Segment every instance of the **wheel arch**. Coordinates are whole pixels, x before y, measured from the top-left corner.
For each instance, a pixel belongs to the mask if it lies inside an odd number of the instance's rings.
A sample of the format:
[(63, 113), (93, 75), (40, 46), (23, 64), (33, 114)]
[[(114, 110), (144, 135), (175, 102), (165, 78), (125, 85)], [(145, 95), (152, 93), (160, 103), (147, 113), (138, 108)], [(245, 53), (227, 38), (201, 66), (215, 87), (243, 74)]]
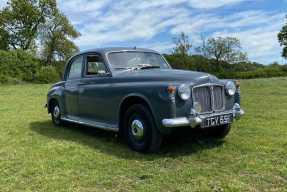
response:
[(151, 104), (148, 99), (148, 98), (143, 95), (139, 94), (131, 94), (123, 98), (120, 104), (118, 117), (119, 117), (118, 123), (119, 127), (119, 131), (121, 135), (122, 134), (123, 128), (123, 121), (126, 110), (131, 106), (135, 104), (142, 104), (146, 106), (151, 113), (152, 116), (157, 128), (158, 128), (159, 125), (158, 124), (157, 118)]
[(51, 113), (52, 111), (52, 106), (57, 103), (60, 105), (58, 99), (57, 99), (53, 97), (54, 98), (50, 98), (47, 104), (48, 113)]
[[(61, 86), (55, 86), (57, 87), (52, 87), (50, 91), (48, 92), (47, 97), (47, 107), (48, 113), (51, 113), (51, 108), (53, 103), (57, 102), (59, 105), (62, 112), (63, 112), (65, 108), (64, 106), (64, 102), (63, 97), (64, 99), (63, 95), (64, 97), (63, 87)], [(62, 83), (64, 82), (59, 82)]]

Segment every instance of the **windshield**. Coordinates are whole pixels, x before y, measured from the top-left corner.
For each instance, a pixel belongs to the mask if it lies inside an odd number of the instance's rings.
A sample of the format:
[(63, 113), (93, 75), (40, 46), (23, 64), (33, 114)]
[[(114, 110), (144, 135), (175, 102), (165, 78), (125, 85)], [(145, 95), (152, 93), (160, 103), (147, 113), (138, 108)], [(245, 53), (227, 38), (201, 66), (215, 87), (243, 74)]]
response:
[(160, 54), (155, 53), (151, 52), (146, 52), (128, 51), (124, 51), (122, 52), (113, 52), (108, 54), (108, 58), (111, 65), (113, 69), (117, 70), (126, 69), (138, 69), (157, 68), (165, 68), (163, 69), (169, 68), (169, 66)]

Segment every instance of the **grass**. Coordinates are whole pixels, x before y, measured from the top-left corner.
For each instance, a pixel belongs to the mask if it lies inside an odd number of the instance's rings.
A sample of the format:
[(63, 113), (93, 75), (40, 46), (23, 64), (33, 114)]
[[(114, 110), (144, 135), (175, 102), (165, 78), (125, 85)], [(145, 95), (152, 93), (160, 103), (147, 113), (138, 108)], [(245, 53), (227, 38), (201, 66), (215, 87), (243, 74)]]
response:
[(248, 80), (242, 81), (242, 104), (247, 113), (243, 119), (235, 123), (229, 136), (222, 142), (191, 134), (183, 137), (171, 139), (165, 143), (161, 154), (140, 154), (129, 150), (127, 146), (118, 141), (114, 134), (80, 126), (71, 126), (59, 128), (53, 126), (43, 106), (49, 85), (24, 85), (0, 86), (0, 191), (124, 191), (261, 191), (287, 191), (287, 78)]

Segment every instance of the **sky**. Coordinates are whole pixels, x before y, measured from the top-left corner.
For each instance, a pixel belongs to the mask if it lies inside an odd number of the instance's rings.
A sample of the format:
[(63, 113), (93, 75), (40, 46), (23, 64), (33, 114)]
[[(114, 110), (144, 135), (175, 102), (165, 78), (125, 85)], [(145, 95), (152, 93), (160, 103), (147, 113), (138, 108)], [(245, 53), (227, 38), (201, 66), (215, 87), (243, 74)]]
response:
[[(241, 42), (243, 50), (247, 52), (250, 60), (264, 64), (268, 64), (274, 62), (285, 63), (281, 56), (281, 49), (276, 36), (286, 21), (285, 17), (287, 13), (287, 0), (57, 0), (60, 9), (71, 21), (71, 22), (82, 35), (74, 41), (82, 50), (101, 47), (120, 46), (151, 48), (163, 53), (170, 53), (174, 45), (173, 39), (183, 31), (189, 36), (194, 48), (200, 45), (202, 37), (206, 38), (222, 36), (224, 37), (229, 36), (238, 38)], [(0, 0), (0, 7), (5, 5), (6, 0)]]

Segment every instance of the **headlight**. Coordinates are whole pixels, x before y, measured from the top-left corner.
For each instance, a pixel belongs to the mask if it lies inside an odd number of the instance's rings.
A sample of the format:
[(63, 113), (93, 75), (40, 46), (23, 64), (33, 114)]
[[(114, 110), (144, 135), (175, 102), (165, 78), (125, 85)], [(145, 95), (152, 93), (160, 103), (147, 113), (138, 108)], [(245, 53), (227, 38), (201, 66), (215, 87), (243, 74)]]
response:
[(226, 93), (227, 91), (228, 95), (233, 96), (234, 95), (236, 91), (236, 87), (234, 82), (230, 81), (229, 80), (226, 84)]
[(191, 90), (189, 86), (190, 85), (183, 84), (179, 86), (178, 91), (179, 97), (183, 100), (188, 100), (191, 96)]

